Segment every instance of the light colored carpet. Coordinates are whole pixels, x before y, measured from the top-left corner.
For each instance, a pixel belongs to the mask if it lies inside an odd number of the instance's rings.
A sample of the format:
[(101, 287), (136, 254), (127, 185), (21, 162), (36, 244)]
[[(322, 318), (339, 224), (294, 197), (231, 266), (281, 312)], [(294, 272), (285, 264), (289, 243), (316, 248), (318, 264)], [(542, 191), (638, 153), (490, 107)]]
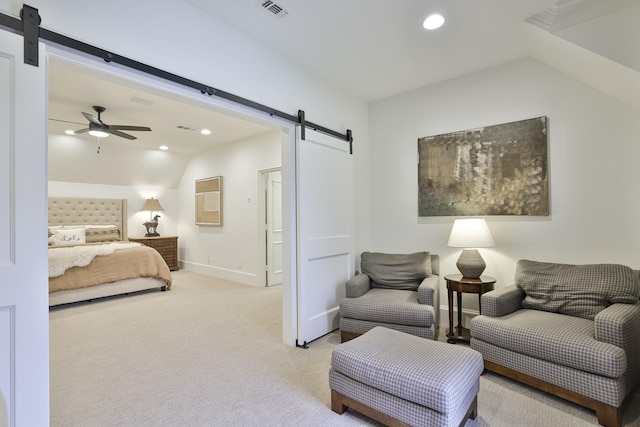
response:
[[(332, 333), (310, 344), (310, 349), (292, 348), (281, 343), (281, 289), (250, 287), (184, 271), (174, 272), (174, 285), (169, 292), (149, 292), (50, 309), (51, 377), (51, 426), (378, 426), (374, 422), (350, 410), (341, 416), (331, 412), (328, 379), (331, 350), (339, 341), (339, 334)], [(596, 426), (595, 413), (488, 372), (481, 379), (478, 419), (467, 423), (467, 427), (560, 426)], [(640, 397), (637, 392), (624, 412), (624, 426), (640, 426)]]

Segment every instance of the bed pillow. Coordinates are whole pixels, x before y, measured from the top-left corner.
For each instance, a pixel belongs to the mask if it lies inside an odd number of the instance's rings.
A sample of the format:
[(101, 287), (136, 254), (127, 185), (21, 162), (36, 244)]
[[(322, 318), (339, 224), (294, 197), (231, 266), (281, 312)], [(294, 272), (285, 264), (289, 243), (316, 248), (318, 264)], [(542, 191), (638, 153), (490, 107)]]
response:
[(521, 307), (559, 313), (583, 318), (592, 319), (603, 309), (614, 303), (625, 303), (636, 304), (640, 295), (640, 280), (635, 271), (626, 266), (615, 264), (572, 265), (521, 260), (517, 264), (514, 284), (526, 294)]
[(86, 234), (84, 228), (63, 228), (59, 229), (55, 229), (51, 230), (52, 234), (53, 242), (53, 246), (68, 246), (73, 245), (82, 244), (86, 243)]
[(97, 228), (87, 228), (85, 231), (86, 239), (86, 243), (114, 242), (122, 240), (121, 236), (120, 229), (112, 227), (101, 227)]

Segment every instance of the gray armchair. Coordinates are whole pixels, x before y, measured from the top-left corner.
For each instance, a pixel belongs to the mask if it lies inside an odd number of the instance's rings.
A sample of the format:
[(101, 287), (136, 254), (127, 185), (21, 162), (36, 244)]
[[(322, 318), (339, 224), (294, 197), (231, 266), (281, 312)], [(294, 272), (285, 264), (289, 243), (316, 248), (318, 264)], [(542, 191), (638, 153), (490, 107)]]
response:
[(428, 252), (420, 252), (412, 254), (390, 254), (363, 252), (361, 256), (361, 272), (346, 282), (346, 298), (340, 302), (340, 319), (341, 341), (345, 342), (362, 334), (377, 326), (381, 326), (429, 339), (436, 339), (439, 322), (439, 259), (437, 255), (432, 255)]
[(474, 317), (471, 322), (471, 347), (482, 354), (486, 369), (511, 378), (593, 410), (600, 424), (611, 427), (620, 427), (623, 401), (637, 386), (640, 378), (640, 283), (637, 272), (625, 266), (610, 264), (584, 265), (569, 265), (519, 260), (514, 284), (482, 295), (482, 315)]

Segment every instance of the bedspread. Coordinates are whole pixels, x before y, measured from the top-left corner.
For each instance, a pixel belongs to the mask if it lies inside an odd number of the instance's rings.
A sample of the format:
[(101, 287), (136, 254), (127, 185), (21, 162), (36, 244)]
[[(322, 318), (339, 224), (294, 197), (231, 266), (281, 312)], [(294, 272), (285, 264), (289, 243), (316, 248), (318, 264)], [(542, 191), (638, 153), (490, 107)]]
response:
[(145, 246), (131, 248), (118, 250), (109, 255), (103, 256), (96, 256), (87, 267), (70, 267), (62, 276), (49, 278), (49, 292), (82, 288), (115, 282), (121, 280), (142, 277), (151, 277), (163, 280), (170, 289), (172, 279), (170, 271), (165, 261), (155, 249)]
[(49, 271), (49, 278), (56, 277), (63, 275), (66, 270), (73, 267), (83, 267), (89, 265), (96, 256), (104, 256), (109, 255), (118, 250), (141, 246), (141, 243), (132, 243), (118, 242), (116, 243), (90, 244), (84, 244), (72, 246), (53, 247), (48, 251)]

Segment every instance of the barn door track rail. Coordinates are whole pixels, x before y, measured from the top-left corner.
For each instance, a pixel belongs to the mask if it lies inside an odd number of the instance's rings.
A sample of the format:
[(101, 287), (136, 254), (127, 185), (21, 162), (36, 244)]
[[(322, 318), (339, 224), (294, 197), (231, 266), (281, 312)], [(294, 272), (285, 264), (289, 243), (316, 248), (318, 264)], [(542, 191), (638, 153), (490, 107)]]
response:
[(30, 65), (38, 67), (38, 43), (40, 38), (102, 59), (106, 62), (112, 62), (197, 90), (204, 94), (221, 98), (286, 120), (300, 125), (303, 141), (306, 127), (348, 142), (351, 154), (353, 154), (353, 140), (352, 131), (349, 129), (343, 134), (306, 120), (304, 111), (299, 110), (297, 115), (291, 115), (278, 110), (247, 99), (154, 67), (134, 60), (40, 27), (41, 18), (36, 8), (23, 4), (20, 14), (20, 19), (0, 13), (0, 25), (24, 36), (24, 63)]

